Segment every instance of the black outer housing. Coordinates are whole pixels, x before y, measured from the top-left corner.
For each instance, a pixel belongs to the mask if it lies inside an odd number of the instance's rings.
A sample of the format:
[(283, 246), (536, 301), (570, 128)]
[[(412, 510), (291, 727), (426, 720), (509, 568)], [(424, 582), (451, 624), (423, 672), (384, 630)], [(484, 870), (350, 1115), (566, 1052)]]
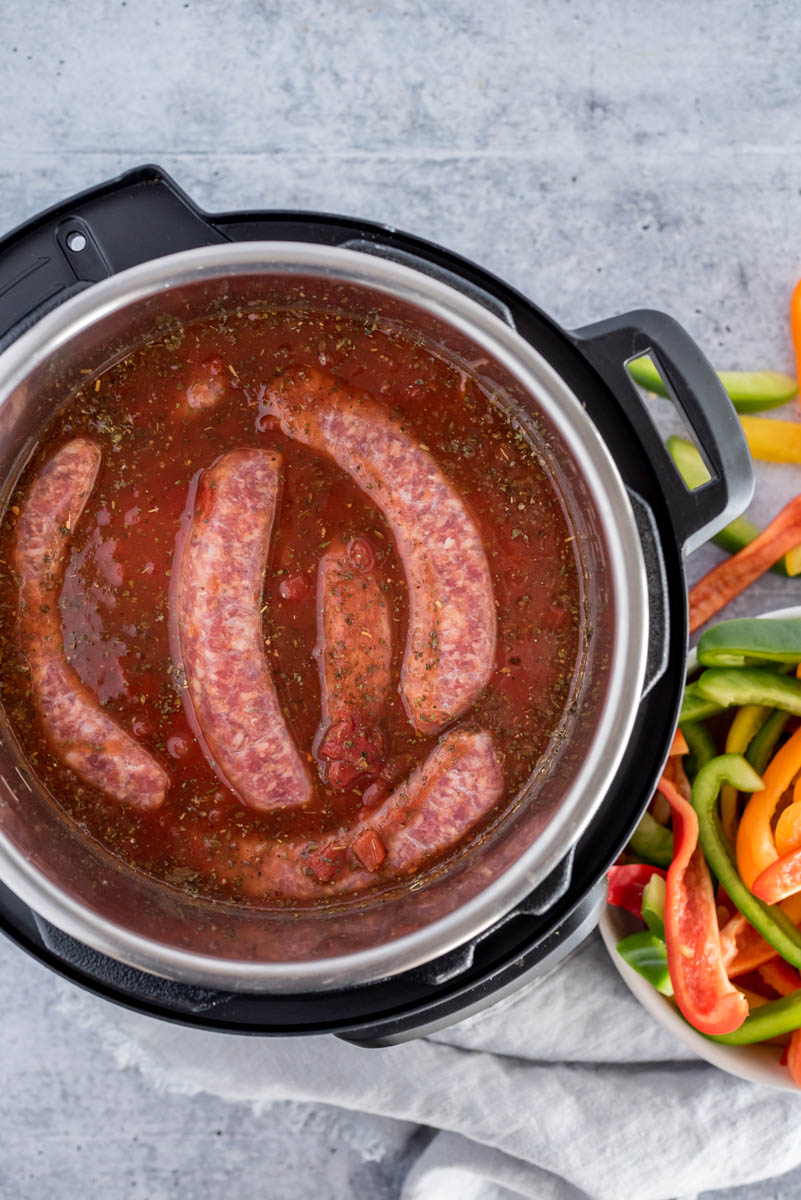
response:
[[(203, 993), (212, 1003), (199, 1000), (198, 989), (158, 982), (143, 973), (117, 966), (60, 935), (48, 936), (48, 927), (0, 883), (0, 928), (19, 945), (50, 968), (107, 999), (160, 1018), (221, 1031), (276, 1035), (334, 1033), (364, 1044), (412, 1033), (429, 1022), (455, 1020), (466, 1007), (492, 995), (548, 958), (566, 927), (620, 852), (653, 792), (675, 729), (683, 687), (687, 639), (687, 609), (682, 550), (686, 538), (723, 508), (727, 491), (713, 445), (711, 456), (717, 486), (689, 502), (622, 368), (626, 358), (650, 348), (650, 334), (631, 325), (636, 313), (572, 335), (562, 330), (526, 298), (478, 266), (431, 243), (376, 224), (330, 215), (278, 211), (205, 216), (159, 167), (143, 167), (53, 207), (0, 240), (0, 350), (58, 304), (96, 281), (146, 260), (182, 250), (225, 241), (286, 240), (336, 245), (359, 239), (411, 255), (497, 299), (510, 310), (518, 331), (548, 360), (582, 402), (610, 450), (626, 485), (643, 497), (652, 510), (665, 566), (666, 668), (641, 703), (629, 746), (608, 795), (570, 857), (528, 900), (460, 958), (460, 951), (390, 979), (349, 989), (295, 995)], [(88, 243), (78, 254), (69, 249), (68, 238), (82, 233)], [(658, 314), (650, 313), (650, 333), (659, 341)], [(668, 374), (678, 390), (682, 380), (667, 365)], [(685, 395), (695, 425), (698, 406)]]

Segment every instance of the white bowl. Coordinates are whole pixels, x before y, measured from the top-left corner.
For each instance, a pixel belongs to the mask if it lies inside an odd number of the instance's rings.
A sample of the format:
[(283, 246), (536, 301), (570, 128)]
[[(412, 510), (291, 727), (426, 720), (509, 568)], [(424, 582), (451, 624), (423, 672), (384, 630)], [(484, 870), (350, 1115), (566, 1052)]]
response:
[[(749, 1046), (727, 1046), (710, 1041), (690, 1026), (681, 1015), (674, 1001), (662, 995), (626, 963), (616, 950), (617, 943), (633, 930), (629, 915), (623, 910), (607, 905), (599, 922), (600, 933), (613, 964), (629, 989), (658, 1022), (698, 1056), (724, 1071), (743, 1079), (777, 1089), (797, 1091), (786, 1067), (781, 1065), (782, 1047), (760, 1044)], [(757, 615), (763, 617), (801, 617), (801, 605)], [(696, 665), (696, 653), (693, 649), (688, 656), (688, 670)]]

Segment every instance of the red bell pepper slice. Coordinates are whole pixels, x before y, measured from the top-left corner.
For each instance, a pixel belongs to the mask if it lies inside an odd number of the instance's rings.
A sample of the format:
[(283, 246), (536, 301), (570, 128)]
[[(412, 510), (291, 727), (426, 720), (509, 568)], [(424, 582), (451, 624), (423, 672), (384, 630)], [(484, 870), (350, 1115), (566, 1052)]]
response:
[(671, 781), (663, 776), (658, 787), (670, 804), (673, 817), (674, 854), (666, 879), (665, 931), (669, 971), (677, 1003), (686, 1020), (701, 1032), (714, 1035), (732, 1032), (746, 1020), (749, 1009), (746, 997), (729, 982), (723, 962), (715, 901), (709, 870), (698, 840), (698, 820), (692, 805), (685, 800)]
[(796, 849), (782, 857), (777, 859), (764, 869), (753, 882), (751, 889), (754, 895), (768, 904), (775, 904), (801, 891), (801, 849)]
[(690, 633), (693, 633), (762, 575), (790, 550), (795, 548), (801, 540), (801, 494), (789, 502), (759, 536), (730, 558), (712, 568), (689, 592)]
[(666, 872), (662, 869), (648, 864), (639, 864), (614, 865), (607, 872), (608, 882), (608, 903), (613, 906), (623, 908), (637, 917), (641, 917), (643, 890), (653, 875), (658, 875), (665, 879)]

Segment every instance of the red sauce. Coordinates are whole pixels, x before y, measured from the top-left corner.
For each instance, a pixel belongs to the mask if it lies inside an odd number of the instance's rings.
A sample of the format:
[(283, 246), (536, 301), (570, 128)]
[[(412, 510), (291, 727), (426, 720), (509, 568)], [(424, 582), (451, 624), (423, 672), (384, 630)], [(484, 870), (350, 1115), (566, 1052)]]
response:
[[(99, 478), (75, 534), (60, 603), (68, 659), (107, 710), (161, 762), (172, 780), (163, 808), (145, 816), (114, 803), (79, 781), (54, 755), (38, 723), (16, 626), (17, 584), (5, 567), (0, 582), (0, 688), (5, 709), (34, 771), (64, 811), (88, 834), (138, 869), (190, 891), (234, 897), (190, 860), (182, 828), (318, 836), (353, 822), (386, 794), (386, 783), (363, 779), (341, 790), (324, 784), (311, 750), (321, 711), (318, 671), (314, 657), (316, 573), (321, 554), (334, 537), (343, 539), (354, 562), (377, 569), (390, 607), (394, 633), (393, 680), (399, 679), (407, 622), (406, 582), (387, 524), (370, 500), (338, 466), (283, 435), (263, 407), (265, 387), (286, 365), (313, 364), (373, 394), (402, 415), (464, 498), (482, 534), (492, 573), (498, 620), (497, 666), (491, 683), (465, 718), (490, 730), (503, 766), (506, 804), (520, 790), (557, 728), (568, 700), (579, 653), (580, 607), (577, 556), (563, 505), (531, 444), (463, 372), (405, 336), (340, 316), (281, 311), (255, 312), (187, 326), (182, 336), (148, 344), (86, 385), (55, 418), (12, 498), (2, 526), (2, 562), (9, 563), (18, 506), (38, 469), (59, 444), (78, 433), (92, 436), (104, 451)], [(176, 536), (199, 473), (227, 451), (246, 446), (279, 448), (285, 463), (283, 494), (263, 590), (264, 645), (295, 742), (311, 764), (315, 785), (314, 801), (306, 811), (255, 815), (221, 784), (192, 735), (170, 651), (168, 601)], [(437, 739), (415, 734), (393, 689), (385, 728), (388, 774), (399, 781), (430, 752)], [(365, 840), (364, 853), (379, 859), (378, 848)]]

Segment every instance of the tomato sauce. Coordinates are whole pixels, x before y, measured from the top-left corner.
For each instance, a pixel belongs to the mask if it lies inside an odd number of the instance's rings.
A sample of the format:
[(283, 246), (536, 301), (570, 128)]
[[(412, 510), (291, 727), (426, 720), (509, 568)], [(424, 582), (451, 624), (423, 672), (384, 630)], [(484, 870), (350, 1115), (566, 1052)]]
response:
[[(316, 574), (321, 555), (334, 538), (351, 544), (375, 566), (389, 607), (393, 631), (393, 682), (385, 728), (388, 774), (398, 783), (431, 752), (437, 738), (421, 736), (411, 727), (396, 689), (406, 636), (408, 606), (404, 573), (387, 523), (367, 495), (333, 462), (283, 435), (265, 405), (266, 387), (289, 364), (314, 365), (375, 396), (403, 418), (465, 500), (483, 539), (491, 570), (499, 627), (494, 677), (464, 719), (490, 730), (503, 768), (506, 805), (526, 782), (562, 719), (580, 657), (581, 604), (577, 552), (565, 508), (533, 445), (470, 377), (419, 342), (372, 322), (325, 313), (245, 311), (186, 326), (180, 334), (149, 343), (86, 384), (56, 416), (11, 499), (0, 537), (2, 563), (10, 563), (18, 507), (42, 463), (69, 437), (86, 433), (102, 447), (103, 459), (97, 482), (74, 535), (60, 601), (64, 645), (70, 662), (107, 711), (160, 761), (172, 780), (163, 807), (151, 814), (136, 813), (83, 784), (54, 754), (40, 726), (19, 639), (17, 582), (6, 565), (0, 578), (0, 696), (30, 767), (65, 813), (89, 836), (141, 871), (193, 893), (237, 899), (234, 889), (201, 870), (191, 848), (198, 840), (181, 831), (316, 837), (354, 823), (375, 798), (376, 786), (363, 779), (346, 788), (329, 787), (311, 751), (320, 716), (320, 686), (316, 659)], [(187, 526), (200, 474), (222, 454), (240, 447), (278, 448), (284, 459), (283, 488), (262, 597), (264, 643), (287, 723), (314, 776), (314, 801), (301, 811), (254, 814), (223, 784), (197, 743), (184, 708), (184, 682), (170, 649), (170, 582), (177, 541)]]

